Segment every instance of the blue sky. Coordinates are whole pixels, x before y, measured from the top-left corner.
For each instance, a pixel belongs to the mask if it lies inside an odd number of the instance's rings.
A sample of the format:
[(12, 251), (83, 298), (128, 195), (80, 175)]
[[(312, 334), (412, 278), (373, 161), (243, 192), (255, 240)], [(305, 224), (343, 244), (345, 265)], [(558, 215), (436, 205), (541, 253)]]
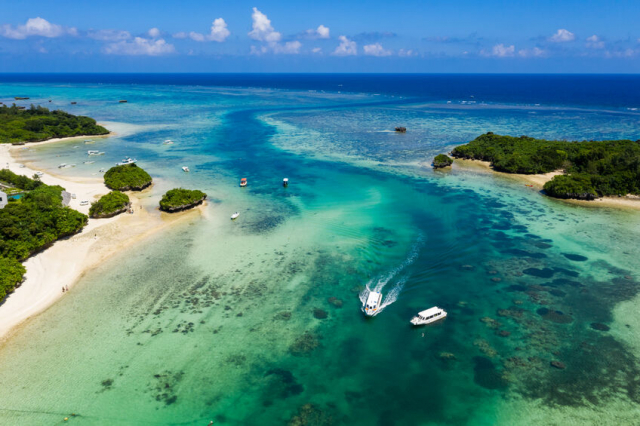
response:
[(0, 62), (4, 72), (382, 72), (612, 72), (635, 73), (640, 71), (640, 1), (549, 0), (509, 1), (479, 0), (417, 1), (407, 0), (373, 1), (221, 1), (113, 0), (101, 2), (69, 0), (60, 1), (0, 0)]

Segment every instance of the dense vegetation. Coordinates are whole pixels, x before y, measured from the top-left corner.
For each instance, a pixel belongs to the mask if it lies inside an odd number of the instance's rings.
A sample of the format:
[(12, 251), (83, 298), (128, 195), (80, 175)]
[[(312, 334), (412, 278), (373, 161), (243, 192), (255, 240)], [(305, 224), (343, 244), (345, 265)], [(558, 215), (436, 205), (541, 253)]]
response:
[(123, 191), (130, 190), (141, 190), (152, 184), (152, 178), (148, 173), (135, 164), (127, 164), (110, 168), (104, 175), (104, 180), (107, 187), (113, 190)]
[(11, 258), (4, 258), (0, 257), (0, 301), (10, 292), (15, 288), (16, 284), (22, 281), (23, 276), (26, 272), (26, 270), (20, 262)]
[(569, 198), (592, 199), (599, 196), (606, 196), (634, 194), (640, 194), (640, 142), (628, 140), (604, 141), (589, 141), (573, 142), (540, 140), (525, 136), (517, 137), (497, 135), (489, 132), (464, 145), (455, 148), (452, 152), (453, 157), (490, 161), (495, 170), (512, 173), (532, 174), (563, 170), (565, 174), (554, 178), (545, 184), (544, 189), (549, 195), (560, 198)]
[(451, 166), (453, 162), (453, 159), (444, 154), (439, 154), (434, 158), (433, 163), (433, 167), (436, 168), (441, 168)]
[(93, 218), (104, 218), (113, 216), (124, 211), (130, 202), (128, 195), (125, 194), (119, 191), (113, 191), (103, 196), (96, 202), (91, 205), (89, 212), (89, 216)]
[(38, 180), (31, 179), (23, 175), (18, 175), (7, 169), (0, 169), (0, 182), (4, 183), (17, 188), (24, 190), (33, 190), (44, 184)]
[(207, 196), (204, 192), (197, 190), (189, 190), (180, 188), (176, 188), (168, 191), (162, 198), (160, 202), (160, 206), (161, 210), (169, 212), (183, 210), (189, 208), (201, 203)]
[(89, 135), (104, 135), (109, 133), (107, 129), (98, 125), (93, 118), (82, 116), (76, 116), (60, 110), (51, 111), (45, 107), (31, 105), (29, 109), (20, 110), (15, 104), (10, 107), (4, 105), (0, 107), (0, 143), (41, 141), (53, 138)]
[[(61, 187), (41, 184), (35, 189), (25, 194), (19, 201), (10, 203), (0, 210), (0, 286), (0, 296), (10, 291), (21, 281), (24, 269), (19, 262), (48, 246), (58, 239), (76, 233), (86, 224), (87, 216), (62, 205)], [(34, 184), (26, 182), (29, 186)]]

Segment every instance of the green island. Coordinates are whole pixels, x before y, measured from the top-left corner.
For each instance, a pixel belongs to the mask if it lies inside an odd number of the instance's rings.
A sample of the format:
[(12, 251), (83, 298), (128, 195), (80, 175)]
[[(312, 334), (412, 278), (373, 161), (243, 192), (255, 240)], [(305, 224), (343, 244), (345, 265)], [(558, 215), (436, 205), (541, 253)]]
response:
[(4, 104), (0, 109), (0, 143), (15, 143), (44, 141), (53, 138), (96, 135), (107, 135), (109, 131), (96, 123), (95, 119), (84, 116), (76, 116), (61, 110), (51, 111), (47, 108), (33, 105), (27, 109), (21, 109), (14, 104), (10, 107)]
[(433, 166), (435, 169), (447, 167), (452, 165), (453, 161), (453, 159), (448, 156), (444, 154), (439, 154), (434, 158), (433, 162)]
[(33, 254), (45, 249), (59, 239), (76, 233), (81, 230), (87, 222), (87, 216), (62, 205), (62, 194), (63, 188), (59, 186), (49, 186), (24, 176), (19, 176), (8, 170), (1, 170), (0, 175), (0, 181), (24, 191), (24, 195), (18, 200), (11, 200), (0, 212), (0, 299), (2, 299), (20, 283), (25, 272), (25, 268), (19, 263)]
[(200, 204), (205, 200), (207, 196), (204, 192), (197, 190), (191, 190), (179, 188), (175, 188), (164, 194), (160, 202), (160, 209), (167, 212), (175, 212), (188, 209)]
[(129, 208), (130, 202), (129, 196), (119, 191), (111, 191), (111, 192), (103, 196), (96, 202), (92, 203), (89, 212), (89, 216), (92, 218), (107, 218), (112, 217), (124, 212)]
[(547, 173), (561, 170), (564, 174), (556, 176), (544, 185), (545, 192), (550, 196), (558, 198), (590, 200), (605, 196), (625, 196), (629, 194), (640, 195), (640, 141), (622, 140), (598, 141), (552, 141), (537, 139), (525, 136), (516, 137), (499, 135), (489, 132), (478, 137), (467, 144), (456, 147), (452, 152), (453, 157), (457, 158), (481, 160), (490, 162), (494, 170), (508, 173), (527, 174)]
[(152, 183), (152, 178), (146, 171), (134, 164), (129, 164), (112, 167), (104, 174), (104, 181), (106, 186), (110, 189), (120, 191), (128, 191), (126, 190), (139, 191), (149, 187)]

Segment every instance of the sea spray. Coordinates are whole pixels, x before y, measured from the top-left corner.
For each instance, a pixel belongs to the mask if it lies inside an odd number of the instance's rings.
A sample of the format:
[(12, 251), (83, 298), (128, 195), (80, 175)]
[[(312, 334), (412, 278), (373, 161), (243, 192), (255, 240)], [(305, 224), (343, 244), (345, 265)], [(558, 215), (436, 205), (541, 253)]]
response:
[[(387, 284), (391, 281), (400, 273), (417, 259), (420, 249), (424, 241), (422, 234), (420, 234), (413, 246), (407, 257), (400, 265), (389, 272), (389, 273), (378, 278), (372, 291), (371, 288), (372, 285), (376, 279), (374, 278), (367, 283), (364, 290), (359, 295), (360, 300), (363, 306), (364, 306), (371, 291), (377, 292), (381, 292)], [(409, 276), (402, 278), (396, 282), (392, 289), (387, 293), (376, 312), (372, 315), (374, 316), (380, 313), (388, 306), (396, 301)]]

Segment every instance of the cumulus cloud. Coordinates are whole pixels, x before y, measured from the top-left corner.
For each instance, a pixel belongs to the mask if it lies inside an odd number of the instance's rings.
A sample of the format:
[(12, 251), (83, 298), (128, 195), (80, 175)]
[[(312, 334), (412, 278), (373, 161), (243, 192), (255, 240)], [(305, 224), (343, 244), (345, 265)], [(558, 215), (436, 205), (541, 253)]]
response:
[(348, 56), (357, 55), (357, 47), (356, 42), (349, 40), (345, 35), (339, 36), (340, 44), (336, 48), (333, 53), (333, 55), (340, 56)]
[(493, 46), (492, 50), (490, 52), (482, 51), (481, 50), (481, 54), (485, 56), (501, 57), (513, 57), (515, 53), (515, 46), (513, 45), (506, 46), (502, 44), (497, 44)]
[(314, 39), (329, 39), (330, 37), (330, 29), (327, 27), (323, 25), (319, 25), (317, 29), (308, 29), (302, 36), (303, 38)]
[(122, 41), (115, 43), (111, 43), (104, 48), (105, 54), (121, 55), (140, 56), (144, 55), (151, 56), (158, 56), (175, 52), (175, 48), (172, 44), (168, 44), (164, 39), (152, 40), (140, 37), (136, 37), (131, 41)]
[(630, 58), (636, 56), (639, 52), (639, 51), (629, 48), (623, 50), (610, 52), (608, 51), (604, 54), (608, 58)]
[(68, 35), (76, 36), (78, 33), (76, 28), (69, 28), (54, 24), (53, 24), (42, 18), (38, 17), (28, 19), (25, 25), (14, 26), (7, 24), (0, 26), (0, 35), (13, 39), (24, 39), (30, 36), (38, 36), (52, 38)]
[(563, 42), (569, 42), (575, 40), (575, 35), (569, 31), (565, 29), (558, 29), (556, 33), (549, 38), (549, 41), (558, 43)]
[(280, 41), (281, 37), (280, 33), (275, 31), (271, 24), (271, 22), (266, 15), (261, 12), (254, 6), (252, 16), (252, 31), (248, 32), (249, 37), (253, 38), (254, 40), (274, 43)]
[(320, 47), (316, 47), (312, 49), (312, 53), (317, 54), (322, 54), (322, 49)]
[(408, 57), (415, 56), (418, 54), (413, 51), (414, 50), (399, 49), (398, 54), (398, 56), (403, 57)]
[(380, 43), (376, 43), (374, 44), (366, 45), (363, 47), (364, 53), (365, 55), (381, 57), (388, 56), (392, 55), (392, 51), (387, 50), (386, 51)]
[(216, 18), (212, 23), (211, 29), (209, 34), (203, 34), (195, 32), (186, 33), (184, 32), (180, 32), (173, 35), (174, 38), (185, 38), (189, 37), (193, 40), (201, 42), (208, 41), (224, 42), (230, 34), (230, 32), (227, 27), (227, 25), (223, 18)]
[(596, 35), (592, 35), (585, 40), (587, 41), (586, 46), (587, 48), (596, 49), (602, 49), (605, 47), (605, 43)]
[(534, 57), (542, 57), (546, 55), (546, 51), (537, 47), (535, 47), (531, 49), (522, 49), (518, 51), (518, 55), (521, 57), (525, 58)]
[(159, 38), (161, 35), (161, 33), (159, 29), (154, 27), (155, 28), (151, 28), (148, 32), (148, 35), (152, 38)]
[(107, 29), (107, 30), (88, 31), (87, 37), (97, 40), (102, 41), (118, 41), (130, 39), (132, 35), (128, 31), (112, 30)]
[(302, 45), (302, 43), (298, 41), (292, 41), (290, 42), (286, 42), (284, 45), (276, 44), (273, 47), (274, 52), (280, 54), (298, 54)]

